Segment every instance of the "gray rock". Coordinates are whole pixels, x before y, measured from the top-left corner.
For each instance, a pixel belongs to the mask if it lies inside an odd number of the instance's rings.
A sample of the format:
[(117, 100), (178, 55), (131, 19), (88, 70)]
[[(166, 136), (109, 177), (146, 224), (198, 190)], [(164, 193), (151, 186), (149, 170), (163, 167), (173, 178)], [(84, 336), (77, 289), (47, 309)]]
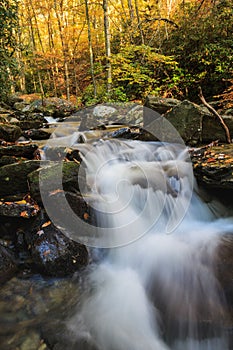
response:
[(99, 118), (108, 117), (110, 116), (117, 111), (114, 107), (109, 106), (105, 105), (98, 105), (94, 107), (93, 112), (93, 116)]
[(211, 113), (205, 108), (203, 108), (198, 105), (191, 102), (187, 100), (185, 100), (179, 104), (171, 109), (171, 110), (164, 114), (164, 116), (175, 128), (177, 130), (184, 141), (189, 144), (195, 144), (195, 142), (200, 142), (202, 139), (202, 122), (203, 118), (212, 118)]
[(0, 139), (2, 139), (8, 142), (14, 142), (21, 136), (22, 132), (22, 131), (19, 126), (13, 125), (8, 124), (0, 123)]
[(45, 98), (42, 102), (42, 100), (37, 100), (33, 101), (30, 105), (24, 106), (26, 107), (22, 109), (22, 112), (26, 114), (37, 113), (43, 113), (48, 116), (52, 116), (55, 118), (60, 118), (68, 116), (72, 114), (76, 109), (74, 105), (65, 100), (59, 98), (53, 97), (49, 98)]
[[(202, 122), (202, 142), (207, 143), (209, 143), (216, 140), (219, 140), (219, 142), (226, 142), (226, 138), (224, 129), (223, 128), (219, 122), (216, 117), (212, 116), (211, 117), (207, 116), (204, 116)], [(225, 123), (228, 127), (232, 138), (233, 138), (233, 116), (229, 115), (224, 115), (222, 117)]]
[(143, 106), (133, 103), (111, 103), (113, 104), (99, 105), (93, 108), (93, 107), (86, 108), (85, 110), (80, 111), (81, 118), (81, 122), (79, 130), (82, 131), (90, 129), (97, 129), (104, 126), (109, 125), (115, 125), (113, 124), (132, 126), (143, 126)]
[(172, 108), (178, 105), (181, 101), (171, 98), (164, 98), (151, 95), (150, 95), (146, 97), (145, 103), (145, 107), (149, 108), (155, 111), (160, 114), (164, 114), (165, 113)]

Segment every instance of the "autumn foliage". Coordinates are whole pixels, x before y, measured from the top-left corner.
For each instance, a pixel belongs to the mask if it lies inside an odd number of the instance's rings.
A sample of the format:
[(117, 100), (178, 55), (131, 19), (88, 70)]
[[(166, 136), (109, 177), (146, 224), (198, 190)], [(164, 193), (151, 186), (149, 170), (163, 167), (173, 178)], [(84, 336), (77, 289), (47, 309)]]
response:
[[(6, 91), (18, 91), (26, 93), (39, 93), (45, 96), (61, 96), (70, 99), (74, 96), (77, 104), (89, 104), (101, 101), (142, 99), (149, 93), (166, 96), (194, 98), (194, 92), (197, 86), (201, 84), (207, 97), (223, 93), (232, 86), (233, 34), (232, 5), (230, 0), (169, 0), (165, 1), (143, 0), (107, 0), (99, 1), (77, 0), (23, 0), (19, 2), (15, 0), (2, 0), (3, 6), (0, 12), (0, 50), (1, 60), (0, 79)], [(2, 97), (4, 91), (0, 91)]]

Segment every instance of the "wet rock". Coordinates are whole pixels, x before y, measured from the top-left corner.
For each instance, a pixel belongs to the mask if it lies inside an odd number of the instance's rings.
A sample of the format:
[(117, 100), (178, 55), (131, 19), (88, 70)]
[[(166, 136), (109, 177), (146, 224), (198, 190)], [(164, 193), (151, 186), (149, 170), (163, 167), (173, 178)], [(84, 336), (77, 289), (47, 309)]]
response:
[(27, 179), (27, 175), (40, 167), (40, 161), (34, 160), (27, 160), (29, 161), (2, 166), (0, 169), (0, 181), (1, 185), (0, 190), (0, 198), (7, 195), (22, 194), (28, 193), (29, 189)]
[(12, 145), (0, 146), (0, 157), (7, 156), (23, 157), (29, 159), (33, 159), (34, 157), (35, 152), (38, 148), (39, 147), (35, 144), (14, 144), (16, 145)]
[(50, 163), (32, 172), (28, 173), (28, 180), (31, 194), (33, 198), (40, 203), (42, 202), (41, 195), (41, 190), (45, 193), (53, 193), (53, 191), (62, 191), (63, 189), (66, 191), (73, 191), (75, 192), (80, 190), (80, 183), (84, 181), (84, 174), (79, 173), (79, 165), (75, 162), (66, 162), (60, 163), (54, 162), (50, 162)]
[(17, 117), (19, 121), (23, 122), (27, 123), (25, 122), (34, 123), (32, 122), (40, 123), (40, 125), (43, 125), (43, 123), (47, 123), (46, 119), (45, 118), (43, 113), (28, 113), (24, 112), (26, 113), (19, 113)]
[(47, 275), (54, 276), (66, 276), (74, 273), (74, 272), (88, 264), (88, 252), (85, 246), (81, 244), (71, 240), (67, 237), (49, 221), (41, 221), (40, 225), (34, 227), (31, 232), (27, 234), (27, 243), (30, 247), (31, 255), (35, 269)]
[(193, 163), (194, 173), (197, 179), (205, 188), (222, 190), (233, 191), (233, 146), (231, 143), (230, 145), (226, 145), (202, 148), (195, 150), (191, 153), (191, 158)]
[(3, 283), (12, 277), (16, 270), (16, 265), (14, 261), (15, 260), (13, 254), (7, 249), (1, 245), (0, 246), (0, 284)]
[(52, 134), (47, 131), (42, 129), (31, 129), (23, 132), (23, 136), (28, 139), (37, 140), (44, 140), (49, 139), (51, 135)]
[(171, 98), (164, 98), (151, 95), (150, 95), (146, 97), (145, 103), (145, 107), (149, 108), (155, 111), (160, 114), (164, 114), (165, 113), (172, 108), (178, 105), (181, 101)]
[(42, 127), (43, 127), (43, 122), (39, 120), (27, 120), (23, 121), (20, 121), (14, 122), (14, 125), (16, 125), (20, 127), (22, 131), (23, 130), (34, 129), (38, 129)]
[(37, 204), (28, 202), (25, 200), (22, 200), (18, 201), (0, 201), (0, 216), (15, 217), (19, 217), (28, 219), (34, 216), (39, 212), (39, 208)]
[(8, 124), (0, 123), (0, 139), (2, 139), (9, 142), (14, 142), (21, 136), (22, 132), (22, 131), (19, 126), (13, 125)]

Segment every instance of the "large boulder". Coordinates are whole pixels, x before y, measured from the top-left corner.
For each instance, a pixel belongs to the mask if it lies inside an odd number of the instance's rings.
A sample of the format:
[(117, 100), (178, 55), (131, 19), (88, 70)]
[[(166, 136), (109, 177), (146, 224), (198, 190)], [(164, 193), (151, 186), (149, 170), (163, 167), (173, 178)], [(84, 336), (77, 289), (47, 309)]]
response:
[(27, 233), (26, 237), (27, 245), (29, 246), (33, 264), (36, 270), (50, 276), (66, 276), (71, 274), (88, 264), (88, 251), (84, 245), (71, 240), (67, 237), (47, 219), (47, 221), (43, 220), (36, 222), (31, 231)]
[(2, 166), (0, 169), (0, 184), (1, 182), (0, 191), (0, 198), (10, 195), (19, 194), (24, 194), (29, 192), (28, 182), (27, 179), (27, 175), (40, 167), (41, 162), (37, 160), (29, 160), (20, 163), (16, 163), (8, 165)]
[(164, 114), (164, 116), (175, 128), (177, 130), (184, 141), (190, 144), (194, 144), (202, 140), (202, 122), (203, 118), (212, 118), (211, 113), (204, 107), (202, 107), (187, 100), (185, 100)]
[[(181, 102), (176, 104), (166, 112), (162, 116), (173, 125), (177, 132), (186, 144), (193, 145), (204, 143), (208, 143), (217, 140), (224, 143), (226, 139), (224, 130), (217, 119), (210, 113), (206, 107), (200, 106), (187, 100)], [(172, 128), (167, 123), (163, 123), (163, 121), (159, 114), (163, 110), (156, 107), (159, 102), (155, 102), (155, 107), (147, 108), (144, 111), (144, 128), (155, 135), (159, 135), (164, 140), (178, 142), (171, 139), (175, 137), (175, 133), (172, 132)], [(223, 119), (231, 132), (233, 130), (233, 117), (229, 115), (230, 116), (223, 116)], [(149, 106), (149, 102), (146, 101), (146, 106)], [(155, 101), (159, 101), (159, 99), (154, 97)], [(151, 98), (153, 102), (152, 96)]]
[(0, 139), (2, 139), (8, 142), (14, 142), (21, 136), (22, 132), (22, 131), (19, 126), (9, 124), (1, 123), (0, 124)]
[(81, 111), (76, 113), (77, 117), (80, 118), (81, 116), (81, 122), (79, 130), (82, 131), (92, 129), (97, 129), (109, 125), (113, 125), (142, 126), (143, 124), (143, 106), (133, 103), (106, 103), (108, 104), (103, 104), (93, 107), (89, 107)]
[[(59, 191), (63, 190), (68, 191), (79, 192), (79, 187), (80, 181), (85, 181), (83, 177), (79, 173), (79, 165), (75, 162), (69, 162), (59, 163), (50, 161), (47, 165), (40, 168), (32, 172), (28, 173), (28, 181), (30, 189), (30, 192), (33, 198), (40, 203), (42, 202), (41, 195), (41, 191), (48, 192)], [(58, 183), (62, 187), (58, 188)]]
[(155, 111), (160, 114), (164, 114), (165, 113), (172, 108), (178, 105), (181, 101), (171, 98), (164, 98), (151, 95), (148, 95), (146, 98), (144, 106)]
[(200, 182), (209, 188), (224, 189), (229, 190), (233, 190), (233, 144), (225, 145), (203, 148), (195, 150), (191, 152), (191, 158), (193, 163), (194, 173), (199, 182)]
[[(226, 137), (225, 132), (223, 128), (219, 122), (214, 116), (208, 117), (210, 116), (204, 116), (202, 122), (202, 141), (206, 143), (209, 143), (215, 140), (217, 140), (220, 142), (226, 142)], [(233, 137), (233, 116), (228, 115), (224, 115), (222, 116), (223, 120), (228, 127), (232, 137)]]

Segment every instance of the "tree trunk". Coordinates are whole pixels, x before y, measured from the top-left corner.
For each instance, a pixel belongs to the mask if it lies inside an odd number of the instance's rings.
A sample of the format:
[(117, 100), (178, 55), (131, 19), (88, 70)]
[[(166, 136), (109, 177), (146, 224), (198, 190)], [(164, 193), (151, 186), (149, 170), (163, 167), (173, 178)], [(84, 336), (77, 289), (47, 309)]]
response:
[(91, 30), (91, 26), (89, 14), (88, 0), (85, 0), (86, 19), (87, 20), (88, 30), (88, 40), (89, 52), (90, 62), (91, 74), (93, 86), (94, 92), (94, 98), (96, 98), (97, 92), (96, 88), (96, 84), (94, 72), (94, 63), (93, 54), (92, 41)]
[(104, 24), (105, 44), (106, 61), (106, 65), (107, 85), (107, 94), (109, 95), (111, 91), (112, 81), (112, 76), (111, 57), (111, 49), (110, 36), (109, 17), (108, 0), (103, 0), (104, 20)]

